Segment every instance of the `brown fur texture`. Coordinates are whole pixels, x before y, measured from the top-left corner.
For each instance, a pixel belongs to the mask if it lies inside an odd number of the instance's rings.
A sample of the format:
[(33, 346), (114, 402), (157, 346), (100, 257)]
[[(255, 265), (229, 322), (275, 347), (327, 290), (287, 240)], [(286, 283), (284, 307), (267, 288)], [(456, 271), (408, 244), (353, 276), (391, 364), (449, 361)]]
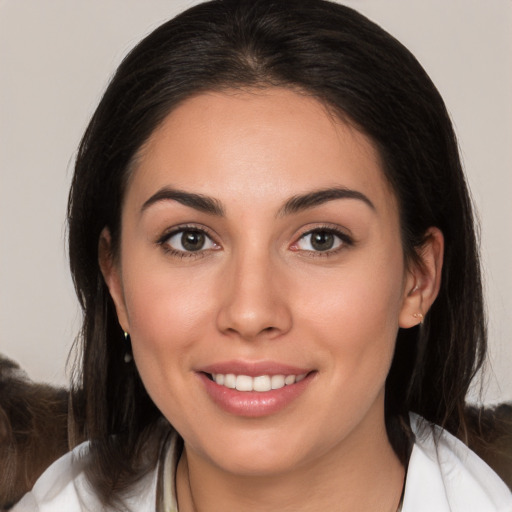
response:
[(481, 408), (473, 406), (468, 406), (465, 411), (469, 430), (468, 445), (475, 452), (502, 478), (512, 491), (512, 403), (508, 402), (494, 407)]
[(69, 450), (68, 433), (68, 413), (69, 395), (68, 390), (32, 382), (15, 362), (0, 356), (0, 510), (6, 510), (20, 499), (33, 485), (42, 472), (55, 460)]
[[(70, 396), (66, 389), (53, 387), (32, 382), (17, 364), (0, 356), (0, 510), (7, 510), (22, 497), (24, 493), (31, 489), (36, 480), (51, 463), (85, 438), (82, 425), (78, 425), (78, 431), (71, 436), (68, 429)], [(493, 408), (479, 408), (472, 406), (467, 406), (466, 413), (469, 430), (463, 438), (475, 452), (491, 466), (512, 490), (512, 404), (503, 404)], [(75, 405), (80, 402), (75, 398)]]

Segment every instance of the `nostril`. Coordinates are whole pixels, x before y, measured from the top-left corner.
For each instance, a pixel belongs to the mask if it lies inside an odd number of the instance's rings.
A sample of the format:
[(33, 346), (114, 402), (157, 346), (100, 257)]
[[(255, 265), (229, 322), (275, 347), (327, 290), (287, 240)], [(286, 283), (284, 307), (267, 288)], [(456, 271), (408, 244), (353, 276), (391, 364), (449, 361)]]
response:
[(217, 327), (226, 335), (239, 337), (246, 340), (254, 340), (261, 336), (265, 338), (273, 337), (288, 332), (292, 324), (291, 317), (291, 312), (286, 301), (270, 300), (270, 297), (263, 298), (257, 292), (245, 293), (227, 293), (226, 298), (220, 305), (217, 318)]

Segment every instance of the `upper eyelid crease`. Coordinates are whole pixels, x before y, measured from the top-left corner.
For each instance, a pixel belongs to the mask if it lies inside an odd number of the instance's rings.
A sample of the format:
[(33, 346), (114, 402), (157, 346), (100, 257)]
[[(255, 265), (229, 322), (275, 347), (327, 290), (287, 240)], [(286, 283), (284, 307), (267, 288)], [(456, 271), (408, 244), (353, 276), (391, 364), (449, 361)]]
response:
[[(220, 247), (211, 234), (205, 228), (193, 226), (179, 226), (174, 229), (172, 229), (168, 232), (163, 234), (156, 242), (156, 244), (162, 247), (166, 253), (170, 253), (181, 258), (187, 256), (192, 256), (197, 257), (202, 256), (209, 251), (219, 249)], [(196, 251), (191, 251), (175, 249), (168, 243), (169, 239), (181, 233), (188, 232), (186, 231), (195, 232), (199, 232), (206, 236), (215, 247), (215, 248), (200, 249)], [(168, 249), (164, 247), (169, 246)]]
[(167, 230), (158, 238), (157, 243), (165, 242), (169, 238), (181, 232), (194, 231), (200, 232), (215, 242), (215, 238), (209, 229), (203, 226), (199, 226), (194, 224), (186, 224), (184, 225), (179, 225), (171, 228)]
[(302, 233), (298, 239), (299, 240), (306, 236), (313, 234), (316, 232), (327, 232), (339, 238), (344, 244), (353, 245), (356, 243), (352, 234), (340, 229), (326, 226), (324, 227), (321, 226), (316, 228), (312, 228)]
[(340, 239), (343, 243), (348, 244), (354, 244), (352, 237), (342, 232), (333, 230), (312, 230), (303, 234), (299, 239), (301, 239), (309, 235), (313, 235), (314, 233), (319, 231), (322, 232), (326, 232)]
[(348, 228), (344, 226), (343, 227), (337, 224), (329, 223), (308, 223), (304, 228), (302, 235), (308, 234), (312, 232), (319, 231), (326, 231), (345, 236), (353, 238), (353, 232)]

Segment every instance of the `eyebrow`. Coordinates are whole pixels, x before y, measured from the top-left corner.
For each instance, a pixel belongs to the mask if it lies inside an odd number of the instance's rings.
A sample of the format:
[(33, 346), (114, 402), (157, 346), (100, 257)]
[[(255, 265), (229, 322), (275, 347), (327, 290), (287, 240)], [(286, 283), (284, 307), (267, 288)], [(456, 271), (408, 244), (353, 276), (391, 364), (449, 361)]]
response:
[(333, 200), (342, 199), (354, 199), (362, 201), (374, 211), (377, 209), (369, 198), (361, 192), (343, 187), (332, 187), (314, 191), (301, 195), (294, 196), (288, 200), (280, 210), (278, 215), (283, 216), (300, 212), (320, 205)]
[(170, 188), (171, 187), (164, 187), (158, 191), (147, 200), (144, 203), (141, 209), (141, 213), (142, 213), (154, 204), (164, 201), (175, 201), (187, 206), (208, 214), (221, 217), (224, 216), (224, 210), (220, 202), (213, 198), (199, 194), (187, 192)]
[[(341, 199), (355, 199), (361, 201), (375, 211), (376, 209), (374, 205), (368, 197), (360, 192), (343, 187), (332, 187), (314, 191), (304, 194), (294, 196), (288, 200), (278, 212), (278, 216), (284, 216), (300, 212), (320, 205), (330, 201)], [(225, 215), (224, 209), (220, 201), (214, 198), (200, 194), (192, 193), (174, 189), (169, 187), (164, 187), (158, 191), (147, 200), (144, 203), (141, 209), (141, 214), (154, 204), (164, 201), (176, 201), (184, 205), (208, 214), (221, 217)]]

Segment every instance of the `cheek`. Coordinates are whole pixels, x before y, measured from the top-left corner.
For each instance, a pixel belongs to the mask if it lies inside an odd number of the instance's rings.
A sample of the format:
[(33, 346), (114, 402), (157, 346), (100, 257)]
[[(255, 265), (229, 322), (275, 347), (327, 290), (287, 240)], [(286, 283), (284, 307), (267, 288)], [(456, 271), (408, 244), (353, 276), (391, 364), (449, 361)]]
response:
[(353, 334), (363, 332), (374, 327), (396, 330), (402, 301), (403, 277), (403, 267), (400, 257), (393, 261), (388, 259), (380, 264), (377, 253), (374, 261), (366, 261), (362, 260), (355, 264), (340, 268), (323, 276), (310, 274), (304, 285), (302, 295), (309, 298), (303, 305), (304, 312), (303, 316), (312, 318), (311, 309), (313, 304), (318, 325), (339, 325), (343, 332), (354, 329)]
[(206, 301), (213, 296), (212, 290), (201, 276), (190, 277), (190, 272), (170, 272), (169, 269), (159, 271), (151, 266), (138, 266), (136, 271), (130, 273), (130, 278), (125, 281), (125, 296), (131, 331), (132, 346), (135, 363), (141, 378), (148, 393), (157, 406), (176, 427), (181, 427), (185, 410), (191, 415), (201, 413), (183, 401), (189, 386), (190, 375), (182, 369), (190, 368), (190, 361), (196, 347), (201, 346), (201, 342), (211, 338), (211, 322), (206, 319), (211, 318), (211, 308)]
[(211, 309), (208, 304), (213, 294), (207, 280), (188, 271), (175, 271), (171, 272), (167, 269), (159, 270), (148, 265), (136, 267), (128, 274), (130, 278), (125, 280), (125, 299), (130, 326), (132, 342), (137, 364), (150, 364), (154, 367), (162, 366), (162, 361), (180, 362), (187, 353), (187, 349), (204, 336), (204, 331), (207, 326), (205, 318), (209, 316)]
[[(325, 345), (329, 355), (330, 364), (339, 366), (335, 374), (340, 378), (347, 378), (359, 374), (362, 378), (385, 379), (392, 358), (398, 327), (398, 320), (402, 302), (403, 280), (403, 264), (401, 254), (374, 251), (368, 259), (362, 258), (355, 263), (340, 268), (323, 278), (309, 279), (304, 284), (303, 295), (308, 290), (310, 294), (308, 300), (302, 302), (298, 316), (300, 321), (305, 318), (301, 330), (308, 330), (310, 336), (314, 336)], [(312, 280), (316, 281), (317, 285), (313, 286)]]

